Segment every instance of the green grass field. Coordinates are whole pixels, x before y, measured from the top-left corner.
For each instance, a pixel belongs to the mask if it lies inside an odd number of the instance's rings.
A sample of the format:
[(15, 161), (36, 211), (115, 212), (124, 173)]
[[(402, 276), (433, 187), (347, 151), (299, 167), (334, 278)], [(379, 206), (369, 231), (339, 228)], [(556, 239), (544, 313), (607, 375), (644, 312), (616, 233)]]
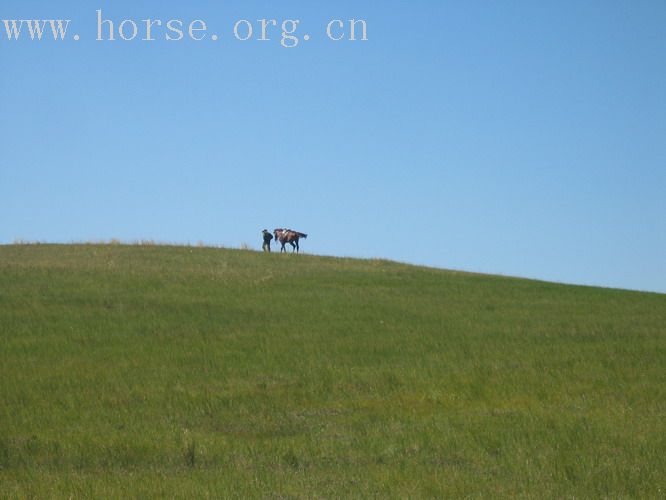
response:
[(13, 245), (0, 247), (0, 498), (197, 497), (666, 497), (666, 295), (583, 287), (414, 267), (380, 260), (354, 260), (187, 247), (103, 245)]

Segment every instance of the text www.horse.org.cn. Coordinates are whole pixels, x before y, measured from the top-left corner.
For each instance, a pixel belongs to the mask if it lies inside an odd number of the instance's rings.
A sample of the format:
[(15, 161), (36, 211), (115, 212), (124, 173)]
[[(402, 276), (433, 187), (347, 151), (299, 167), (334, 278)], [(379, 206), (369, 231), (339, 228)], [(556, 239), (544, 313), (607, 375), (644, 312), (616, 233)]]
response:
[[(308, 42), (312, 37), (309, 33), (303, 33), (300, 19), (289, 19), (281, 20), (265, 18), (252, 21), (243, 19), (231, 22), (222, 35), (211, 32), (207, 23), (200, 19), (186, 21), (179, 19), (164, 20), (151, 18), (138, 20), (130, 19), (119, 20), (103, 14), (102, 9), (97, 9), (97, 17), (96, 42), (152, 42), (159, 41), (176, 42), (186, 40), (200, 42), (207, 40), (215, 42), (219, 40), (268, 42), (278, 42), (284, 48), (295, 48), (303, 41)], [(81, 41), (82, 37), (74, 32), (70, 19), (0, 19), (0, 30), (3, 26), (8, 42), (15, 42), (21, 40), (42, 41), (53, 40), (58, 42), (68, 40)], [(314, 31), (314, 36), (334, 42), (347, 42), (368, 41), (368, 30), (366, 20), (353, 18), (348, 20), (332, 19)], [(0, 35), (0, 42), (5, 38)]]

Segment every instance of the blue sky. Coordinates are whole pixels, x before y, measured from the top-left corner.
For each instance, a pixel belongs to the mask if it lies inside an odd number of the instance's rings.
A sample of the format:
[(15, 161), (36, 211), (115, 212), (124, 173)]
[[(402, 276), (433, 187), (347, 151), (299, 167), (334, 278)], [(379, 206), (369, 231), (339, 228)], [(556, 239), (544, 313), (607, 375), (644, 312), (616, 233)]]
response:
[[(388, 258), (417, 264), (567, 282), (666, 292), (666, 3), (662, 1), (517, 2), (371, 1), (306, 2), (288, 1), (77, 1), (47, 2), (4, 0), (0, 6), (0, 19), (71, 18), (67, 42), (8, 41), (0, 25), (0, 244), (19, 239), (65, 242), (118, 238), (216, 244), (237, 247), (244, 242), (259, 250), (261, 229), (288, 226), (311, 234), (302, 249), (317, 254)], [(209, 38), (200, 42), (96, 42), (98, 8), (116, 24), (125, 19), (205, 19)], [(238, 19), (301, 19), (298, 35), (312, 35), (295, 49), (282, 49), (277, 31), (270, 42), (234, 40), (231, 28)], [(364, 18), (368, 25), (368, 42), (331, 42), (324, 37), (327, 22), (332, 19)]]

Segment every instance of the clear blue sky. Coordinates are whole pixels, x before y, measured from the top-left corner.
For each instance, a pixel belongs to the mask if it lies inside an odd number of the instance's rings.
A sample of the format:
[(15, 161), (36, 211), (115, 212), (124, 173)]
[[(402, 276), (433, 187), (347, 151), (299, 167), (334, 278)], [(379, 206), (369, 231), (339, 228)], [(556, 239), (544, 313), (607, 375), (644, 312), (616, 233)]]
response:
[[(288, 226), (311, 234), (302, 249), (311, 253), (391, 259), (434, 266), (567, 282), (666, 292), (666, 1), (531, 2), (359, 1), (58, 1), (2, 0), (0, 18), (71, 18), (67, 42), (9, 42), (0, 25), (0, 243), (21, 239), (64, 242), (117, 238), (217, 244), (237, 247), (243, 242), (260, 249), (260, 229)], [(206, 19), (209, 38), (201, 42), (96, 42), (96, 8), (117, 23), (127, 18)], [(236, 19), (300, 18), (299, 35), (310, 34), (312, 39), (288, 51), (275, 42), (237, 42), (231, 32)], [(366, 18), (369, 42), (332, 42), (324, 38), (328, 19)]]

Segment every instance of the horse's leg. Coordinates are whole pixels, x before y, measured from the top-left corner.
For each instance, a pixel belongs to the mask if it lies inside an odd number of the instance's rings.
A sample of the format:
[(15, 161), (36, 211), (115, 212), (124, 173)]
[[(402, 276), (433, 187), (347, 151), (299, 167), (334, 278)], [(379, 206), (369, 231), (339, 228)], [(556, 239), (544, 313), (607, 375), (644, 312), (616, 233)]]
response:
[(298, 237), (295, 241), (296, 247), (296, 252), (299, 253), (299, 241)]
[(296, 246), (292, 240), (290, 243), (292, 247), (292, 252), (293, 254), (296, 250)]

